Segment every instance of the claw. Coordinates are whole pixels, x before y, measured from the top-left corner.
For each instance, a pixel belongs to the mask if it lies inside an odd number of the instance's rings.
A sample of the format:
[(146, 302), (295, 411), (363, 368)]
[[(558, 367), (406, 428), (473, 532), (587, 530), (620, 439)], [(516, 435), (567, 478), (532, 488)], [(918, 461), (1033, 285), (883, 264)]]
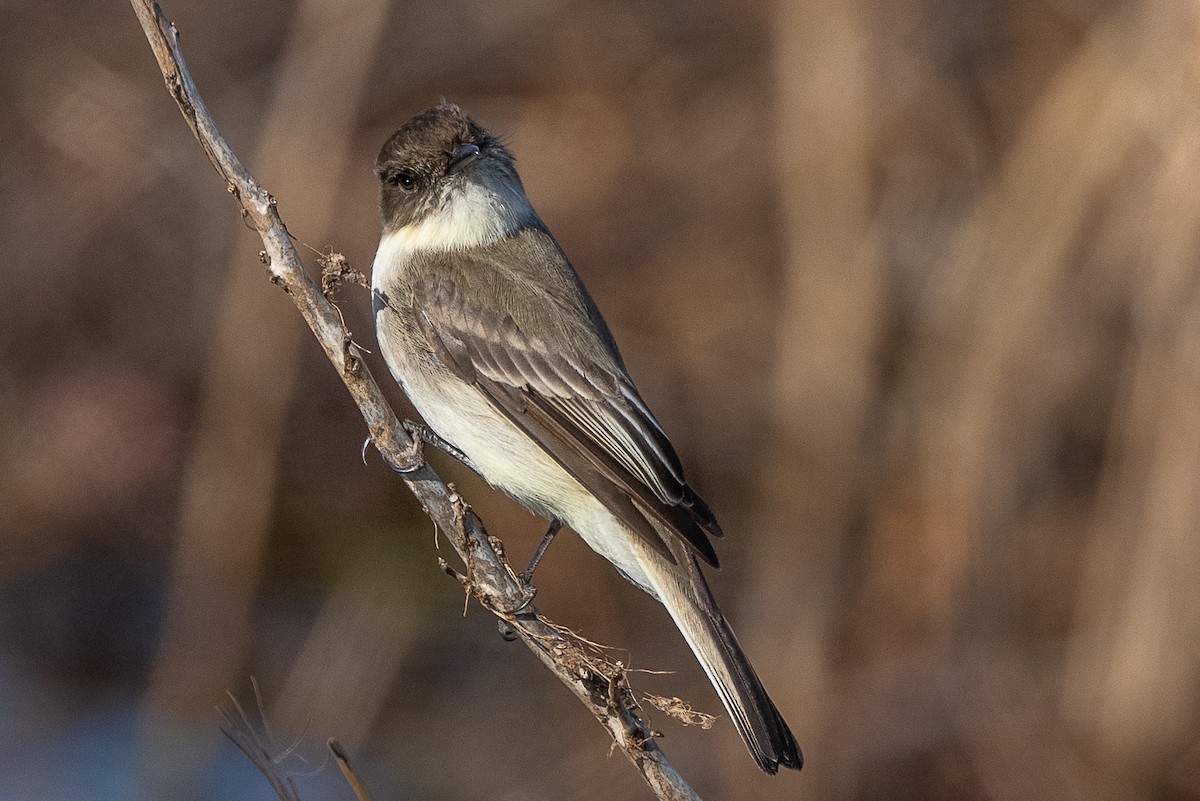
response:
[(465, 453), (427, 427), (409, 420), (405, 420), (401, 423), (405, 429), (413, 438), (434, 446), (446, 453), (482, 477), (481, 471)]
[(510, 642), (518, 640), (519, 636), (514, 628), (505, 620), (499, 619), (497, 622), (500, 636), (506, 641)]

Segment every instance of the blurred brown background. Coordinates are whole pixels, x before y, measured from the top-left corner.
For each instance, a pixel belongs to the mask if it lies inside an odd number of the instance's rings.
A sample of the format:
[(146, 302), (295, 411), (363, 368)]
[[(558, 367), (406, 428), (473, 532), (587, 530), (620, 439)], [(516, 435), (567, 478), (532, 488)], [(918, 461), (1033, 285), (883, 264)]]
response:
[[(378, 235), (373, 159), (384, 138), (407, 117), (445, 95), (509, 138), (531, 196), (605, 310), (633, 373), (728, 532), (713, 587), (809, 757), (804, 773), (759, 775), (726, 720), (708, 733), (653, 715), (667, 752), (705, 797), (790, 799), (1200, 799), (1200, 107), (1200, 8), (1183, 0), (781, 3), (310, 0), (288, 3), (178, 0), (167, 5), (208, 106), (301, 241), (369, 267)], [(379, 799), (643, 799), (649, 793), (584, 710), (518, 645), (508, 644), (437, 568), (433, 527), (373, 452), (361, 463), (362, 420), (285, 296), (268, 283), (249, 232), (168, 97), (132, 11), (123, 2), (0, 5), (0, 236), (5, 294), (0, 343), (0, 797), (15, 799), (271, 799), (254, 768), (218, 735), (215, 707), (232, 690), (255, 720), (251, 676), (261, 686), (269, 749), (306, 799), (350, 798), (322, 744), (340, 736)], [(665, 615), (571, 536), (558, 541), (538, 573), (539, 602), (555, 620), (625, 652), (634, 667), (678, 672), (634, 677), (637, 686), (722, 711)], [(544, 526), (442, 459), (437, 463), (524, 561)], [(339, 299), (358, 341), (373, 348), (366, 292), (351, 287)]]

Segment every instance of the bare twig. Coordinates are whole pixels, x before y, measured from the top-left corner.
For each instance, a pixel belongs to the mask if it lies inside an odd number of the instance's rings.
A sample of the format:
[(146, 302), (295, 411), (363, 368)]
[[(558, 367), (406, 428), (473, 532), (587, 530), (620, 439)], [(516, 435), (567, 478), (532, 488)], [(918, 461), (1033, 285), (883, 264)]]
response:
[(344, 776), (349, 784), (358, 801), (373, 801), (372, 797), (361, 780), (350, 765), (349, 760), (340, 742), (335, 738), (330, 738), (327, 744)]
[(666, 758), (637, 714), (623, 675), (541, 617), (474, 513), (425, 463), (364, 364), (355, 353), (340, 316), (302, 266), (271, 195), (257, 183), (218, 130), (186, 68), (175, 28), (152, 0), (131, 0), (170, 92), (209, 159), (263, 241), (270, 279), (289, 295), (330, 359), (361, 411), (373, 441), (385, 461), (396, 470), (461, 557), (468, 573), (467, 587), (486, 609), (497, 615), (576, 696), (609, 731), (615, 743), (636, 766), (659, 798), (679, 801), (699, 798)]
[(277, 754), (264, 714), (261, 698), (255, 683), (256, 710), (260, 720), (260, 725), (256, 725), (233, 694), (228, 694), (228, 702), (217, 708), (224, 720), (221, 730), (225, 735), (250, 761), (262, 774), (281, 801), (301, 801), (292, 777), (280, 768), (280, 761), (286, 757)]

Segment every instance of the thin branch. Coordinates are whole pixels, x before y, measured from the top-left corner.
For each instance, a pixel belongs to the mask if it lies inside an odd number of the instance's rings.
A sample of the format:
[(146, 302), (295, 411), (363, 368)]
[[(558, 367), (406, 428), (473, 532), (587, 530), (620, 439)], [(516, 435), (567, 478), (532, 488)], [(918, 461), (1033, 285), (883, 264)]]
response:
[(219, 706), (218, 710), (224, 719), (221, 731), (250, 761), (262, 774), (281, 801), (300, 801), (300, 797), (291, 776), (279, 764), (288, 754), (279, 755), (274, 745), (266, 719), (257, 685), (255, 684), (256, 711), (260, 722), (257, 726), (234, 695), (229, 693), (227, 702)]
[(339, 313), (304, 269), (270, 194), (257, 183), (218, 130), (185, 66), (177, 30), (151, 0), (131, 0), (170, 92), (209, 159), (263, 241), (262, 261), (268, 266), (271, 281), (282, 287), (294, 302), (359, 407), (373, 441), (386, 463), (396, 470), (466, 565), (465, 585), (484, 607), (501, 619), (576, 696), (608, 730), (615, 743), (635, 765), (658, 797), (675, 801), (699, 800), (699, 796), (691, 789), (652, 739), (652, 733), (635, 713), (636, 706), (620, 665), (596, 655), (541, 617), (504, 558), (501, 543), (488, 535), (471, 509), (422, 460), (419, 444), (410, 438), (357, 353)]
[(349, 760), (340, 742), (336, 738), (332, 738), (327, 741), (327, 746), (334, 756), (337, 763), (358, 801), (373, 801), (373, 798), (359, 777), (350, 765)]

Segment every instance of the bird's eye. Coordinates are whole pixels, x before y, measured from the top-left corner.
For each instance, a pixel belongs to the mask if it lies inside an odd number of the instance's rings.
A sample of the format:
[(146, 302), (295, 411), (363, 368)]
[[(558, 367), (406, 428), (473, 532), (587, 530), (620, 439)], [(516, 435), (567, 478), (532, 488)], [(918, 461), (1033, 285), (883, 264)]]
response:
[(415, 191), (417, 180), (416, 175), (412, 172), (406, 169), (389, 171), (384, 180), (388, 185), (400, 188), (407, 192)]

